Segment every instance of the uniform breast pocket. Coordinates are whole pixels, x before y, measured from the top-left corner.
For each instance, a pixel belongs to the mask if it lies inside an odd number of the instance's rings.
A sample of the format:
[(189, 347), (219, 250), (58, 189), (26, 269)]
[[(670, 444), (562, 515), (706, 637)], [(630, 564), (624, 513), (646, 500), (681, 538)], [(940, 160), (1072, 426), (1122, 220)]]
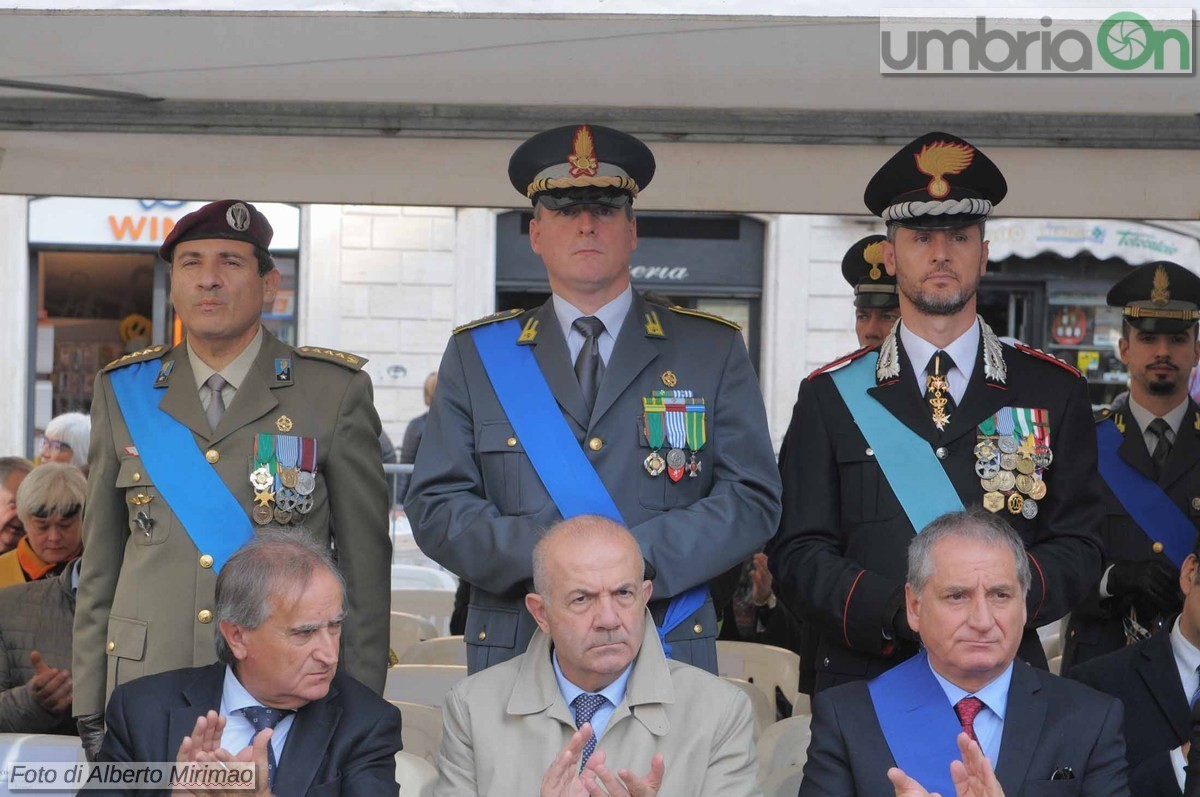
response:
[(140, 458), (133, 457), (122, 460), (115, 487), (125, 495), (130, 534), (136, 545), (154, 545), (163, 543), (170, 534), (173, 516), (155, 487)]
[(843, 434), (838, 437), (835, 448), (841, 494), (841, 514), (848, 522), (855, 523), (878, 521), (892, 518), (902, 511), (902, 507), (894, 495), (873, 452), (860, 436)]
[(544, 506), (549, 497), (528, 458), (510, 423), (505, 421), (488, 423), (481, 426), (478, 449), (485, 492), (489, 500), (497, 506), (503, 514), (510, 515), (534, 514)]

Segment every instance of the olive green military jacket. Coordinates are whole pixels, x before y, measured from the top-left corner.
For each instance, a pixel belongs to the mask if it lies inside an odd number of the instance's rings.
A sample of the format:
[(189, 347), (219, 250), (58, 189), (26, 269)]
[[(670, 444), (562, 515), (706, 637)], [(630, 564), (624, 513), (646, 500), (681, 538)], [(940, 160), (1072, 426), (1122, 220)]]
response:
[(94, 391), (87, 502), (84, 521), (84, 552), (74, 627), (74, 713), (78, 716), (102, 712), (114, 686), (148, 674), (213, 663), (215, 573), (212, 558), (199, 548), (155, 488), (127, 428), (110, 381), (110, 372), (136, 362), (161, 358), (161, 372), (152, 389), (161, 392), (160, 408), (192, 431), (198, 450), (249, 515), (255, 506), (255, 490), (249, 481), (258, 433), (316, 439), (317, 473), (311, 511), (292, 520), (325, 544), (332, 542), (348, 588), (348, 613), (343, 629), (343, 661), (350, 674), (381, 693), (388, 655), (391, 549), (386, 486), (379, 451), (380, 422), (374, 407), (370, 377), (359, 370), (366, 360), (352, 355), (308, 347), (294, 349), (265, 333), (261, 350), (216, 429), (209, 430), (185, 347), (155, 347), (110, 363), (97, 377)]

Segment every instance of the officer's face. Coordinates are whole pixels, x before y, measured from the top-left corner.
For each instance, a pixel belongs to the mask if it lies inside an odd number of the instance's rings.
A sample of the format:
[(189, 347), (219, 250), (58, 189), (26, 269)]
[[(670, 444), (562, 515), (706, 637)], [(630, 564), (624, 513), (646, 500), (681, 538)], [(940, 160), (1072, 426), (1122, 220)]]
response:
[(900, 316), (899, 308), (856, 308), (855, 315), (855, 330), (860, 346), (873, 346), (881, 344), (889, 333), (895, 322)]
[(896, 277), (902, 301), (901, 310), (908, 302), (919, 314), (945, 316), (956, 315), (967, 307), (973, 314), (975, 294), (987, 264), (988, 246), (982, 239), (982, 230), (978, 224), (954, 230), (927, 230), (895, 227), (894, 240), (883, 242), (884, 263), (888, 273)]
[(546, 266), (552, 290), (581, 309), (588, 310), (598, 308), (620, 294), (630, 282), (629, 268), (632, 252), (637, 246), (636, 220), (628, 216), (625, 208), (615, 208), (599, 205), (578, 205), (558, 210), (539, 208), (529, 227), (531, 249), (541, 257)]
[(936, 543), (932, 550), (933, 574), (918, 594), (906, 584), (906, 605), (910, 627), (919, 634), (935, 670), (944, 677), (967, 691), (975, 691), (1000, 675), (1016, 655), (1026, 618), (1025, 598), (1019, 585), (1013, 554), (1009, 548), (970, 539), (948, 537)]
[(548, 595), (527, 594), (526, 605), (542, 631), (552, 637), (560, 666), (568, 680), (586, 691), (598, 691), (612, 683), (638, 654), (645, 629), (645, 611), (652, 589), (651, 582), (642, 578), (643, 558), (637, 544), (629, 539), (615, 545), (610, 536), (589, 536), (582, 539), (563, 535), (552, 542), (546, 560), (549, 583)]
[(1126, 325), (1124, 336), (1118, 341), (1121, 360), (1128, 368), (1133, 396), (1137, 399), (1148, 396), (1177, 397), (1185, 397), (1190, 374), (1200, 356), (1200, 345), (1197, 341), (1195, 325), (1188, 331), (1173, 333), (1149, 333)]
[(325, 568), (315, 568), (311, 578), (305, 587), (285, 595), (272, 595), (268, 619), (256, 629), (250, 629), (225, 621), (220, 622), (220, 629), (237, 661), (234, 672), (247, 690), (265, 706), (293, 710), (325, 696), (336, 671), (344, 612), (341, 585)]
[(275, 269), (260, 277), (253, 246), (249, 242), (218, 239), (183, 241), (174, 250), (171, 273), (171, 299), (190, 339), (216, 345), (246, 343), (256, 333), (264, 304), (274, 300), (279, 277)]

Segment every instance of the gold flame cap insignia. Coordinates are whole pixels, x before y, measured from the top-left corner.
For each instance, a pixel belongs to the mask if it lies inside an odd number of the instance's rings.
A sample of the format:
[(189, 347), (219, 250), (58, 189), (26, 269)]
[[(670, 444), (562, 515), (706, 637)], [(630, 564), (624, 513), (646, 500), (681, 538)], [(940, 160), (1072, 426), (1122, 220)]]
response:
[(1160, 306), (1165, 305), (1170, 301), (1169, 278), (1164, 266), (1158, 265), (1154, 273), (1152, 290), (1150, 296), (1152, 303)]
[(928, 175), (932, 178), (928, 185), (927, 190), (930, 196), (936, 199), (944, 199), (950, 193), (950, 184), (944, 179), (946, 175), (956, 175), (962, 172), (972, 163), (975, 151), (973, 147), (964, 143), (958, 144), (940, 141), (925, 145), (915, 156), (916, 166), (921, 173)]
[(567, 160), (570, 165), (570, 173), (572, 177), (593, 176), (597, 174), (599, 162), (596, 155), (593, 135), (588, 125), (582, 125), (576, 130), (573, 141), (573, 152), (568, 156)]

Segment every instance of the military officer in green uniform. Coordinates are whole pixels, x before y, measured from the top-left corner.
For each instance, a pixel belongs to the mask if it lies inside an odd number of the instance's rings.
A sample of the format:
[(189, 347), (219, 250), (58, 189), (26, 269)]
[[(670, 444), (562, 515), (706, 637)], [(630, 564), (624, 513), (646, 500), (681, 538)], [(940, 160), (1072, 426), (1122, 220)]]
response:
[[(632, 203), (654, 174), (654, 156), (638, 138), (604, 127), (582, 123), (537, 134), (518, 148), (509, 162), (510, 181), (534, 207), (529, 229), (531, 247), (545, 263), (553, 296), (537, 310), (503, 312), (458, 329), (448, 344), (405, 506), (418, 544), (426, 554), (474, 585), (466, 623), (469, 668), (476, 671), (522, 654), (536, 625), (522, 604), (532, 578), (531, 552), (542, 531), (569, 515), (602, 514), (626, 524), (641, 546), (654, 581), (653, 615), (675, 659), (715, 671), (716, 614), (705, 585), (758, 551), (778, 526), (780, 485), (759, 388), (739, 329), (728, 321), (697, 311), (651, 303), (631, 289), (630, 260), (638, 238)], [(605, 628), (596, 636), (619, 635), (618, 628)]]
[(261, 326), (262, 307), (273, 300), (280, 277), (267, 250), (273, 233), (265, 217), (250, 203), (228, 200), (211, 203), (179, 220), (159, 250), (170, 266), (172, 302), (186, 332), (186, 342), (174, 347), (155, 346), (109, 363), (96, 378), (92, 411), (88, 510), (84, 523), (85, 550), (75, 613), (73, 665), (74, 709), (87, 747), (98, 745), (107, 696), (116, 685), (144, 675), (214, 662), (214, 593), (217, 570), (238, 546), (267, 524), (301, 526), (333, 548), (347, 583), (347, 612), (343, 633), (344, 661), (349, 674), (382, 692), (388, 653), (390, 558), (387, 494), (378, 447), (380, 427), (362, 357), (326, 349), (285, 345)]
[(883, 245), (886, 235), (876, 234), (862, 238), (848, 249), (843, 259), (841, 269), (843, 277), (854, 289), (855, 331), (860, 346), (874, 346), (882, 344), (900, 317), (899, 294), (895, 277), (886, 271), (883, 256)]

